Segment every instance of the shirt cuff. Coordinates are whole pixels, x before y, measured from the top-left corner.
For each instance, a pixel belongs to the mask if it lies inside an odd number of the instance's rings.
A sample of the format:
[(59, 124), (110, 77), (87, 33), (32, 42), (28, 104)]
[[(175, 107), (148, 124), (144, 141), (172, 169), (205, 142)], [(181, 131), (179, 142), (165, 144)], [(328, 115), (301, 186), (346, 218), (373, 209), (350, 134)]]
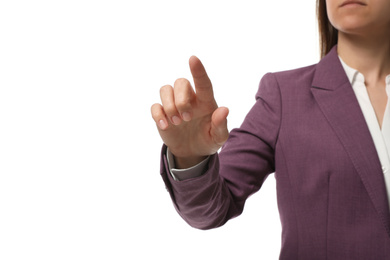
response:
[(169, 151), (169, 147), (167, 150), (167, 158), (169, 170), (171, 175), (173, 179), (177, 181), (181, 181), (201, 176), (207, 169), (210, 156), (209, 156), (205, 159), (196, 165), (186, 169), (176, 169), (175, 166), (175, 162), (173, 154)]

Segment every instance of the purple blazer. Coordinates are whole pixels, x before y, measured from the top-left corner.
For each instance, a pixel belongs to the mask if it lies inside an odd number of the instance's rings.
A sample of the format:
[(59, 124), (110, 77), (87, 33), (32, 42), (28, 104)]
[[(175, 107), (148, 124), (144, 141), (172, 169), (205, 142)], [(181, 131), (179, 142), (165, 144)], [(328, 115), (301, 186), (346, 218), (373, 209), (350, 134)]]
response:
[(241, 214), (246, 200), (251, 194), (258, 191), (269, 174), (274, 172), (276, 180), (278, 205), (282, 227), (282, 246), (279, 259), (294, 259), (307, 260), (334, 259), (373, 260), (390, 259), (390, 216), (385, 184), (380, 162), (367, 125), (355, 95), (337, 55), (337, 46), (317, 64), (294, 70), (267, 74), (262, 78), (256, 97), (256, 102), (246, 117), (240, 128), (232, 130), (228, 140), (219, 154), (211, 156), (208, 169), (203, 176), (179, 182), (173, 180), (169, 173), (165, 156), (166, 146), (162, 149), (161, 174), (175, 206), (182, 218), (195, 228), (208, 229), (220, 226), (230, 219)]

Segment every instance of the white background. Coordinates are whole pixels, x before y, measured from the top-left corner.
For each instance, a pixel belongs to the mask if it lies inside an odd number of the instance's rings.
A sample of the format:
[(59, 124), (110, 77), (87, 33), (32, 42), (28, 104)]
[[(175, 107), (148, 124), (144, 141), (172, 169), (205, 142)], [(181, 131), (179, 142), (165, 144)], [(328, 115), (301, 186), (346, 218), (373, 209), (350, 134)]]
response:
[(261, 190), (248, 200), (243, 215), (214, 230), (200, 231), (189, 227), (176, 213), (159, 174), (159, 156), (162, 143), (150, 114), (150, 106), (159, 100), (159, 87), (172, 83), (179, 77), (189, 78), (188, 57), (196, 54), (203, 62), (213, 82), (217, 103), (230, 108), (229, 128), (238, 127), (253, 103), (259, 81), (266, 72), (290, 69), (313, 64), (319, 61), (318, 37), (315, 13), (315, 1), (268, 1), (158, 0), (120, 1), (114, 0), (20, 1), (0, 1), (0, 259), (215, 259), (277, 259), (279, 254), (281, 230), (277, 208), (274, 175), (269, 177)]

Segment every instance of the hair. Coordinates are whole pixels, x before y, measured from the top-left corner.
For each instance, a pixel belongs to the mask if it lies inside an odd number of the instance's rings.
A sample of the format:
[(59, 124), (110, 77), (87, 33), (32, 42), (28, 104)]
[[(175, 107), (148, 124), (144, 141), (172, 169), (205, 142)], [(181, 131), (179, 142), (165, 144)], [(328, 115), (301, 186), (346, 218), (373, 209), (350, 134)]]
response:
[(317, 14), (319, 34), (320, 56), (322, 58), (337, 44), (338, 38), (338, 30), (335, 28), (333, 26), (330, 22), (327, 14), (326, 1), (327, 0), (317, 0), (316, 7), (317, 5)]

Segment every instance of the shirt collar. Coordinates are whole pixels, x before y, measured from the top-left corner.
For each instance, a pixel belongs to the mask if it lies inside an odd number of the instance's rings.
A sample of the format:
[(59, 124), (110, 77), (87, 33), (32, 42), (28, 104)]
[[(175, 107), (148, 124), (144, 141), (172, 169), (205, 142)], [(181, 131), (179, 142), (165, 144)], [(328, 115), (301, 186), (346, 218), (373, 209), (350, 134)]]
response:
[[(365, 81), (363, 74), (362, 74), (358, 71), (356, 69), (352, 68), (345, 63), (341, 58), (339, 55), (339, 59), (345, 71), (351, 85), (352, 85), (356, 82), (360, 82), (364, 83)], [(390, 75), (387, 75), (386, 80), (386, 84), (389, 85), (390, 85)]]
[(352, 86), (355, 82), (363, 82), (364, 84), (364, 77), (360, 72), (353, 68), (352, 68), (345, 63), (341, 58), (339, 55), (339, 57), (340, 61), (345, 71), (350, 83), (351, 83)]

